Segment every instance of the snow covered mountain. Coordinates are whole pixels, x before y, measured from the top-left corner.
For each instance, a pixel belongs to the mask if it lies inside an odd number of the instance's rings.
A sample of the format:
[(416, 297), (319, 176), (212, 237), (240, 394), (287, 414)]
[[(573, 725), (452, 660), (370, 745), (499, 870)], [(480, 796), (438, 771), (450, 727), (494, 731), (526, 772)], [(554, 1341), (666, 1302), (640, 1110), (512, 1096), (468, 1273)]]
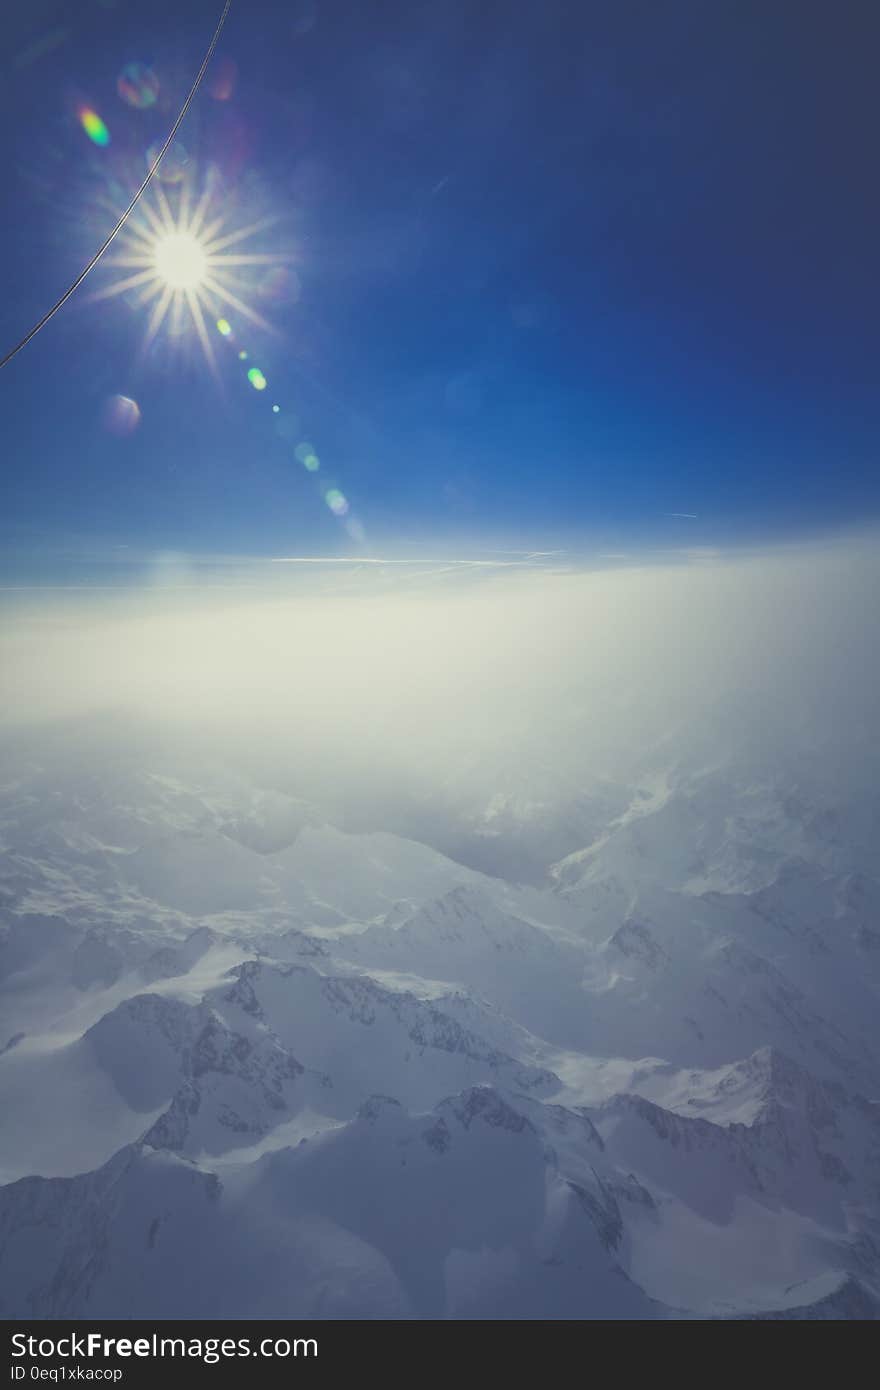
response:
[(451, 769), (443, 790), (444, 828), (428, 841), (387, 825), (344, 830), (308, 788), (280, 787), (236, 764), (126, 738), (101, 758), (66, 737), (5, 748), (0, 796), (0, 1315), (8, 1317), (803, 1318), (880, 1317), (880, 833), (871, 794), (847, 802), (830, 784), (742, 754), (708, 763), (696, 739), (687, 759), (655, 746), (639, 771), (583, 787), (548, 769), (483, 784), (469, 767)]

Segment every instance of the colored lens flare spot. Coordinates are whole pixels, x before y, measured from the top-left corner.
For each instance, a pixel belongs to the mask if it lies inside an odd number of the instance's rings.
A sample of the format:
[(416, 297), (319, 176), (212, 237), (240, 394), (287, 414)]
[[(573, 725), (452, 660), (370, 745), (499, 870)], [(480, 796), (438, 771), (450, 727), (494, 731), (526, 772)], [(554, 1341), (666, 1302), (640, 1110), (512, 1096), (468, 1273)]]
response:
[(223, 337), (229, 337), (232, 333), (232, 328), (229, 322), (224, 318), (219, 318), (216, 323), (217, 330)]
[(141, 411), (136, 401), (122, 394), (117, 394), (110, 397), (105, 404), (103, 416), (105, 428), (111, 433), (120, 437), (131, 435), (138, 427), (141, 417)]
[(339, 489), (331, 488), (324, 494), (324, 500), (332, 512), (337, 516), (343, 516), (349, 511), (349, 503), (342, 492)]
[(238, 80), (238, 67), (234, 60), (225, 56), (217, 61), (214, 72), (208, 86), (209, 93), (216, 101), (227, 101), (232, 97)]
[(148, 65), (138, 62), (130, 62), (124, 66), (117, 80), (117, 90), (121, 99), (134, 109), (144, 110), (156, 105), (160, 86), (158, 77)]
[(261, 370), (256, 367), (251, 367), (247, 373), (248, 379), (255, 390), (262, 391), (266, 389), (267, 384), (267, 380)]
[(272, 409), (273, 413), (277, 415), (280, 413), (280, 406), (277, 404), (273, 404)]
[(101, 117), (92, 109), (88, 107), (84, 107), (79, 110), (78, 115), (81, 124), (85, 132), (91, 141), (100, 147), (106, 147), (110, 142), (110, 132)]
[(312, 445), (306, 442), (302, 442), (296, 448), (294, 452), (297, 459), (308, 471), (313, 472), (318, 471), (320, 464), (319, 459)]
[(240, 361), (244, 361), (248, 360), (248, 354), (246, 350), (243, 349), (238, 352), (238, 357)]

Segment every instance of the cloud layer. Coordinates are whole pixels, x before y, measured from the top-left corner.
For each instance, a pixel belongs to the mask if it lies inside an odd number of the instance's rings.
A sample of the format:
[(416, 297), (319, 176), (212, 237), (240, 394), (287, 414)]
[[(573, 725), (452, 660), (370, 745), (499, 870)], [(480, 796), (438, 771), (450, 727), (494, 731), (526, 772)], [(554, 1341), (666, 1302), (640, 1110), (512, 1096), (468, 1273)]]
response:
[(871, 734), (878, 683), (878, 553), (872, 536), (757, 554), (622, 565), (612, 569), (455, 569), (419, 575), (373, 567), (331, 581), (320, 566), (283, 566), (285, 585), (250, 584), (213, 590), (167, 587), (88, 594), (7, 595), (0, 621), (0, 719), (6, 728), (86, 716), (133, 716), (265, 754), (271, 749), (296, 750), (337, 777), (342, 767), (383, 781), (397, 768), (429, 777), (442, 772), (451, 756), (545, 762), (575, 774), (604, 770), (677, 728), (723, 728), (749, 718), (757, 735), (841, 747)]

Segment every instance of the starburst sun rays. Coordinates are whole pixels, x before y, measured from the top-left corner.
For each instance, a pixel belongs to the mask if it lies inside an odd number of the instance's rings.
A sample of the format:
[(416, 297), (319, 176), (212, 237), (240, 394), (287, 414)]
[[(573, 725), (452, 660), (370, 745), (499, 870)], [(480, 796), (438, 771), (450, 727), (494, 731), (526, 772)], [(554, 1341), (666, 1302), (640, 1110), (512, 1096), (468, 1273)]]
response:
[(133, 295), (135, 308), (150, 308), (142, 351), (147, 352), (167, 319), (176, 337), (180, 335), (189, 320), (197, 335), (209, 367), (217, 375), (216, 359), (206, 317), (216, 318), (225, 309), (233, 310), (263, 330), (274, 331), (268, 320), (245, 299), (253, 287), (240, 273), (248, 268), (275, 267), (292, 261), (290, 254), (244, 250), (250, 240), (274, 225), (276, 218), (266, 218), (229, 231), (227, 215), (212, 211), (213, 190), (208, 186), (193, 207), (185, 184), (174, 207), (162, 186), (141, 200), (120, 237), (120, 250), (105, 262), (129, 273), (90, 296), (93, 302), (125, 294)]

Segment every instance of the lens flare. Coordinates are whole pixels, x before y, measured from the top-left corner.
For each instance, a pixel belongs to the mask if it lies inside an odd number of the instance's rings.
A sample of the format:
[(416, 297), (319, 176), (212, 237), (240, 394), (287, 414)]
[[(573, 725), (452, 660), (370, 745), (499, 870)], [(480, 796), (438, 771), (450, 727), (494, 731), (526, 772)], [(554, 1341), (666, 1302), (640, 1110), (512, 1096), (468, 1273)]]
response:
[(262, 391), (266, 389), (267, 381), (261, 370), (255, 366), (249, 369), (247, 375), (248, 379), (255, 390)]
[(209, 94), (217, 101), (228, 101), (233, 94), (236, 85), (238, 74), (238, 69), (234, 60), (228, 57), (223, 57), (216, 62), (214, 72), (208, 86)]
[(314, 472), (318, 471), (320, 464), (319, 459), (311, 443), (303, 442), (298, 445), (294, 451), (295, 456), (300, 463), (310, 472)]
[(132, 434), (136, 429), (141, 419), (141, 411), (136, 401), (124, 395), (118, 394), (109, 398), (105, 405), (103, 416), (105, 428), (110, 432), (118, 436), (126, 436)]
[[(268, 333), (275, 332), (270, 322), (251, 304), (249, 293), (257, 294), (253, 275), (295, 259), (291, 252), (252, 249), (246, 243), (276, 224), (278, 219), (270, 217), (230, 226), (230, 208), (223, 204), (225, 186), (213, 166), (207, 165), (198, 181), (198, 170), (190, 168), (178, 188), (152, 184), (131, 215), (105, 264), (124, 268), (122, 276), (90, 296), (93, 302), (123, 295), (138, 307), (150, 306), (142, 353), (146, 353), (162, 328), (170, 336), (181, 340), (194, 331), (210, 370), (220, 381), (213, 326), (219, 335), (233, 343), (246, 322)], [(256, 390), (264, 390), (267, 382), (258, 367), (250, 379)], [(111, 208), (127, 195), (120, 189), (112, 195)], [(242, 347), (236, 354), (240, 361), (247, 362), (248, 352)], [(232, 314), (236, 325), (235, 333), (228, 315)], [(170, 148), (159, 170), (174, 150)]]
[(349, 503), (342, 492), (336, 488), (331, 488), (324, 495), (324, 500), (332, 512), (337, 516), (343, 516), (349, 511)]
[(207, 271), (207, 258), (203, 247), (197, 238), (187, 232), (177, 232), (161, 238), (155, 243), (154, 266), (157, 275), (167, 286), (185, 291), (197, 289), (203, 282)]
[(85, 132), (91, 141), (100, 147), (106, 147), (110, 142), (110, 132), (100, 116), (92, 109), (88, 107), (81, 107), (78, 113), (78, 117)]
[(155, 105), (159, 94), (159, 80), (155, 73), (148, 65), (138, 62), (130, 62), (124, 66), (117, 80), (117, 90), (120, 98), (133, 108), (140, 110), (147, 109)]

